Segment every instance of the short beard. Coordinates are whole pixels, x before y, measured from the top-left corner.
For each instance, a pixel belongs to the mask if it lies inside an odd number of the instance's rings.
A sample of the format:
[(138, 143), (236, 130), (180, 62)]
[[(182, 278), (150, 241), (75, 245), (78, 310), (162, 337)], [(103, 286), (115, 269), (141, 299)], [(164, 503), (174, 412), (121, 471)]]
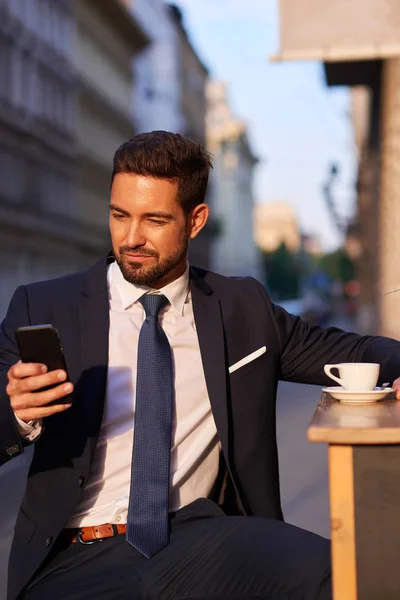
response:
[(161, 280), (177, 266), (183, 261), (188, 251), (189, 238), (186, 234), (179, 247), (172, 253), (160, 260), (159, 253), (154, 253), (146, 252), (141, 249), (137, 249), (138, 254), (146, 254), (150, 256), (154, 256), (157, 260), (156, 265), (147, 267), (140, 263), (130, 263), (128, 257), (124, 257), (126, 252), (130, 252), (134, 253), (136, 249), (125, 246), (119, 248), (119, 252), (115, 254), (117, 262), (125, 279), (130, 283), (136, 285), (142, 285), (152, 287)]

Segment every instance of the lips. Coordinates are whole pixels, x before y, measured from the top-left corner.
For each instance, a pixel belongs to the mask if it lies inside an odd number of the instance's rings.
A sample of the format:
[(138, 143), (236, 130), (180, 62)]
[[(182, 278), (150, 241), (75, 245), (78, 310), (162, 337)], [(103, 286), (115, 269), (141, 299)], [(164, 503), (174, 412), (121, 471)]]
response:
[(154, 258), (154, 256), (152, 255), (145, 255), (133, 254), (125, 253), (124, 255), (129, 258), (135, 260), (139, 260), (150, 258)]

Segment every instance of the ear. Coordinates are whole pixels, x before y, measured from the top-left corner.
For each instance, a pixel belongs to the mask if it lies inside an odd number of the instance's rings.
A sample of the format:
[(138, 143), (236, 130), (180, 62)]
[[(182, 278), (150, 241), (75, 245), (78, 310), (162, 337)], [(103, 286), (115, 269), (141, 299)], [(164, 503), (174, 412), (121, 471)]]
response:
[(209, 209), (208, 205), (204, 204), (200, 204), (193, 209), (188, 218), (188, 234), (190, 239), (195, 238), (204, 227), (206, 225), (209, 215)]

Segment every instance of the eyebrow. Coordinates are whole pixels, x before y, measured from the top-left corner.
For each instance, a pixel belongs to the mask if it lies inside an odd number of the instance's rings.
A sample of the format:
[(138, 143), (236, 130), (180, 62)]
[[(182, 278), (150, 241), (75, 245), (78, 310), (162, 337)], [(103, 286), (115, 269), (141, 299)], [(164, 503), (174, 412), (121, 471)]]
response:
[[(152, 212), (147, 212), (142, 214), (142, 218), (158, 218), (163, 219), (169, 221), (176, 221), (175, 217), (171, 214), (166, 212), (160, 211), (156, 211)], [(110, 204), (110, 210), (118, 212), (125, 215), (126, 216), (130, 216), (129, 212), (128, 212), (114, 204)]]
[(175, 217), (169, 213), (161, 211), (156, 211), (158, 212), (148, 212), (141, 215), (145, 218), (158, 218), (170, 221), (174, 221)]
[(114, 204), (110, 204), (109, 207), (111, 211), (116, 211), (121, 213), (127, 216), (129, 216), (129, 213), (121, 208)]

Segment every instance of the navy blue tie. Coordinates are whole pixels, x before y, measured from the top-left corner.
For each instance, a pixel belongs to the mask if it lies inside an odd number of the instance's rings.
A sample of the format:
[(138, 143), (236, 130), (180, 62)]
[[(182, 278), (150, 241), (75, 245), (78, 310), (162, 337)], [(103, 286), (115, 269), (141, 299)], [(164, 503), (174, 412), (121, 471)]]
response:
[(159, 323), (158, 316), (161, 310), (170, 303), (162, 294), (146, 294), (139, 300), (145, 309), (146, 317), (139, 334), (137, 371), (136, 400), (130, 491), (127, 524), (126, 540), (148, 558), (152, 557), (169, 543), (169, 526), (168, 515), (173, 396), (173, 379), (171, 349), (166, 335)]

